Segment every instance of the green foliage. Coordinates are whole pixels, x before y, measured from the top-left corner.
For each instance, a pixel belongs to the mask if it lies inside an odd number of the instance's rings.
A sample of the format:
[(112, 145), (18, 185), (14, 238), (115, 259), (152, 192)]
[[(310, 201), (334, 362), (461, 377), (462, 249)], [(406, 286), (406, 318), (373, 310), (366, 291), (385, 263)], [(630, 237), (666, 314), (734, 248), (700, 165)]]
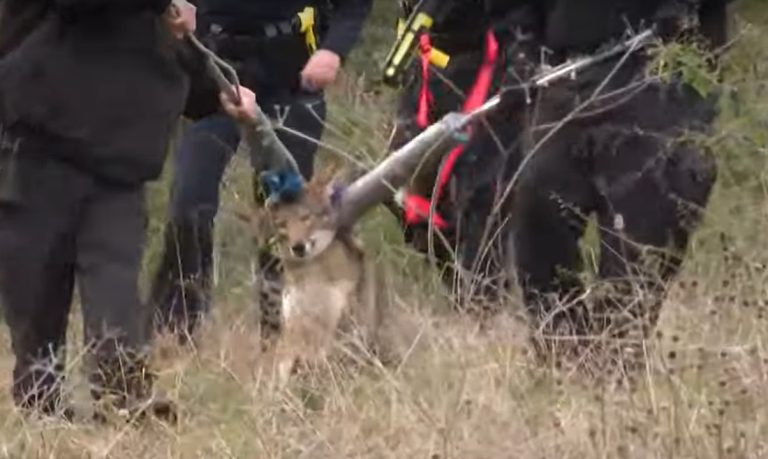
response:
[(648, 69), (648, 73), (666, 83), (678, 78), (689, 85), (703, 97), (709, 96), (718, 86), (717, 72), (711, 69), (710, 53), (704, 51), (698, 43), (685, 43), (680, 42), (662, 46), (657, 46), (651, 50), (652, 61)]
[(395, 36), (396, 19), (399, 12), (398, 2), (394, 0), (374, 0), (372, 12), (367, 22), (361, 42), (352, 53), (347, 66), (356, 73), (364, 75), (366, 80), (376, 81), (380, 79), (380, 74), (384, 61)]

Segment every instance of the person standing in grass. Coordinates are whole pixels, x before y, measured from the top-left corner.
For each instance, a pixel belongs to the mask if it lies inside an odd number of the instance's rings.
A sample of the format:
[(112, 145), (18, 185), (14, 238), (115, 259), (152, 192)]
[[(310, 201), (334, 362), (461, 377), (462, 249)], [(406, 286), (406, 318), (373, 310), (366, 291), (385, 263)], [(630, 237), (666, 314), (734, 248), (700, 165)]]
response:
[(93, 361), (88, 373), (93, 396), (120, 411), (140, 414), (148, 406), (168, 415), (172, 406), (152, 403), (152, 376), (146, 359), (149, 344), (148, 315), (140, 302), (137, 283), (145, 234), (144, 184), (160, 175), (170, 137), (184, 106), (188, 90), (188, 80), (177, 59), (176, 48), (183, 35), (194, 30), (194, 9), (190, 4), (172, 8), (171, 0), (7, 0), (2, 3), (0, 26), (0, 295), (16, 361), (13, 371), (12, 393), (15, 404), (28, 411), (68, 417), (73, 413), (61, 402), (67, 325), (76, 285), (81, 299), (88, 358)]
[[(462, 312), (484, 313), (505, 299), (508, 285), (504, 264), (504, 242), (508, 227), (504, 212), (492, 212), (495, 204), (509, 200), (502, 199), (505, 184), (519, 162), (519, 123), (508, 122), (509, 114), (496, 110), (477, 126), (465, 145), (458, 147), (441, 163), (436, 156), (424, 164), (411, 182), (401, 202), (389, 206), (400, 222), (406, 243), (423, 254), (434, 253), (447, 285), (452, 289), (454, 300)], [(503, 85), (520, 83), (529, 76), (536, 53), (534, 37), (531, 33), (537, 19), (530, 5), (523, 1), (487, 0), (480, 1), (450, 0), (413, 1), (405, 0), (401, 3), (401, 22), (425, 14), (432, 18), (431, 27), (423, 29), (413, 42), (407, 42), (408, 34), (401, 34), (390, 52), (390, 56), (399, 57), (402, 44), (412, 43), (408, 54), (415, 53), (417, 57), (388, 76), (385, 68), (385, 82), (400, 89), (395, 126), (390, 146), (393, 151), (408, 143), (430, 124), (452, 111), (464, 111), (477, 108), (498, 92)], [(430, 203), (434, 203), (434, 213), (430, 222)]]
[[(605, 342), (614, 357), (641, 356), (640, 344), (655, 328), (668, 287), (681, 268), (691, 236), (699, 226), (717, 176), (716, 163), (705, 142), (718, 113), (718, 80), (709, 64), (716, 50), (726, 43), (728, 0), (562, 0), (547, 2), (530, 1), (540, 18), (534, 35), (549, 52), (549, 64), (555, 65), (587, 55), (594, 55), (649, 28), (653, 30), (653, 43), (615, 56), (577, 73), (574, 77), (535, 91), (531, 113), (525, 116), (527, 160), (515, 185), (515, 200), (510, 216), (513, 228), (510, 242), (526, 308), (536, 329), (543, 333), (542, 350), (548, 353), (565, 342), (568, 350), (602, 349)], [(592, 217), (597, 224), (599, 236), (598, 283), (585, 287), (580, 242)], [(699, 68), (676, 69), (674, 52), (685, 52), (685, 66), (698, 58)], [(521, 107), (519, 96), (510, 93), (502, 105)], [(660, 74), (655, 56), (665, 59), (667, 74)], [(695, 72), (708, 76), (704, 81), (686, 78)]]
[[(487, 120), (488, 129), (477, 129), (452, 166), (447, 162), (424, 167), (411, 190), (436, 202), (431, 223), (428, 212), (415, 213), (414, 200), (404, 200), (406, 211), (401, 215), (407, 241), (427, 254), (429, 223), (444, 233), (451, 247), (444, 251), (441, 239), (434, 237), (436, 253), (442, 262), (474, 275), (480, 267), (481, 280), (469, 279), (476, 284), (486, 284), (497, 271), (515, 272), (522, 287), (525, 305), (536, 328), (550, 334), (583, 337), (598, 335), (626, 338), (628, 329), (639, 329), (645, 337), (656, 324), (667, 284), (680, 269), (691, 233), (697, 228), (716, 177), (715, 163), (702, 144), (692, 139), (708, 133), (717, 114), (716, 91), (709, 93), (673, 73), (668, 80), (647, 77), (654, 58), (643, 46), (623, 60), (619, 56), (589, 68), (569, 79), (539, 90), (505, 92), (500, 108)], [(606, 50), (643, 29), (653, 27), (661, 44), (696, 44), (710, 52), (725, 44), (728, 0), (481, 0), (402, 2), (411, 16), (422, 7), (435, 21), (417, 38), (421, 55), (439, 50), (451, 56), (448, 62), (418, 59), (406, 75), (392, 148), (397, 148), (448, 111), (467, 107), (467, 101), (476, 94), (483, 68), (495, 57), (496, 82), (511, 87), (529, 82), (532, 73)], [(579, 243), (593, 214), (600, 227), (599, 277), (605, 284), (604, 294), (587, 299)], [(502, 261), (489, 264), (476, 256), (497, 254)], [(497, 38), (499, 52), (490, 53), (489, 31)], [(498, 232), (486, 230), (494, 219), (504, 223)], [(596, 92), (610, 95), (581, 107)], [(496, 235), (497, 246), (483, 235)]]

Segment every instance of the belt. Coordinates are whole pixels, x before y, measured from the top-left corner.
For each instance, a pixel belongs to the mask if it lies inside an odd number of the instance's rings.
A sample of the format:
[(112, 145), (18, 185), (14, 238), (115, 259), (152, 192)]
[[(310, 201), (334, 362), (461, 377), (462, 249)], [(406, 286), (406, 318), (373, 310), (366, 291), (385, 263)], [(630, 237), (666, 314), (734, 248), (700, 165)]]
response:
[(204, 20), (208, 25), (203, 30), (204, 38), (214, 40), (219, 39), (230, 39), (242, 44), (252, 44), (261, 45), (267, 43), (271, 40), (283, 37), (296, 36), (303, 36), (309, 53), (313, 53), (317, 48), (317, 9), (309, 5), (289, 19), (278, 21), (264, 22), (260, 21), (248, 22), (229, 16), (211, 16)]

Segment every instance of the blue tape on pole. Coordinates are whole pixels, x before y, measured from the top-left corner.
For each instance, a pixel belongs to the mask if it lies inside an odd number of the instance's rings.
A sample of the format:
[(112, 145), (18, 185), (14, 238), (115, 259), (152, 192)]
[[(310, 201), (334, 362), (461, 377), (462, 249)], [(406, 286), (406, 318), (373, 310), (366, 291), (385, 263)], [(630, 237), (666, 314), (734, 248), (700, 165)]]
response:
[(267, 192), (269, 199), (275, 202), (291, 202), (297, 200), (303, 191), (304, 182), (300, 174), (290, 170), (283, 170), (279, 171), (267, 171), (262, 173), (260, 177), (262, 185)]

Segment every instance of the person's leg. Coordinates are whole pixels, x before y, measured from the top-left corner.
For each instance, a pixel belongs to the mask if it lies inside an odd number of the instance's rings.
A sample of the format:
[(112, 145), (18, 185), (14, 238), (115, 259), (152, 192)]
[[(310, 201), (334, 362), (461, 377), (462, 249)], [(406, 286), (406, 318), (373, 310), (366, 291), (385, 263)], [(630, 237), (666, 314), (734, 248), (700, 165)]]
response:
[(511, 180), (517, 171), (520, 164), (522, 134), (518, 123), (514, 122), (512, 116), (493, 114), (481, 124), (454, 167), (449, 200), (457, 216), (456, 247), (457, 263), (462, 273), (460, 286), (463, 290), (454, 295), (459, 303), (470, 302), (477, 306), (495, 309), (499, 306), (509, 286), (510, 274), (505, 265), (512, 199)]
[[(81, 178), (67, 167), (46, 159), (31, 157), (16, 162), (14, 175), (16, 194), (11, 201), (0, 198), (0, 300), (4, 308), (4, 316), (11, 333), (12, 348), (17, 361), (14, 366), (12, 390), (14, 401), (18, 406), (51, 414), (70, 415), (69, 411), (60, 407), (61, 386), (65, 364), (64, 349), (69, 312), (73, 294), (75, 246), (73, 231), (83, 187)], [(30, 155), (37, 152), (21, 151)]]
[(119, 409), (144, 410), (140, 405), (146, 403), (151, 396), (153, 376), (148, 366), (148, 355), (151, 337), (149, 308), (140, 300), (138, 282), (144, 246), (147, 220), (143, 188), (116, 188), (94, 182), (91, 195), (84, 209), (78, 230), (77, 249), (77, 264), (78, 284), (82, 299), (85, 339), (93, 367), (89, 369), (91, 392), (95, 399), (104, 401)]
[[(512, 244), (508, 252), (514, 260), (525, 303), (536, 332), (559, 337), (582, 336), (586, 330), (586, 309), (581, 297), (584, 292), (581, 277), (583, 263), (579, 245), (587, 220), (594, 209), (596, 199), (584, 159), (579, 159), (571, 148), (581, 131), (580, 127), (566, 127), (537, 150), (522, 172), (515, 194), (511, 212)], [(545, 345), (555, 344), (544, 340)]]
[(596, 304), (593, 321), (594, 333), (613, 337), (641, 339), (646, 338), (656, 325), (669, 282), (677, 273), (683, 261), (689, 238), (700, 222), (701, 214), (708, 201), (716, 176), (714, 161), (692, 143), (681, 142), (661, 134), (613, 127), (613, 135), (604, 132), (602, 137), (609, 140), (610, 151), (600, 151), (596, 164), (605, 180), (599, 188), (602, 202), (599, 213), (602, 243), (599, 274), (602, 281), (610, 285)]
[(240, 134), (237, 125), (222, 113), (200, 120), (186, 130), (174, 158), (174, 172), (168, 224), (165, 230), (164, 256), (155, 275), (151, 295), (160, 327), (168, 327), (183, 339), (194, 331), (199, 320), (210, 309), (211, 279), (213, 264), (213, 226), (219, 203), (220, 183), (227, 166), (239, 144)]
[(508, 277), (504, 264), (509, 225), (508, 216), (510, 206), (502, 206), (498, 212), (494, 211), (499, 198), (497, 188), (492, 185), (486, 185), (474, 189), (471, 198), (459, 209), (460, 217), (457, 225), (459, 229), (456, 234), (456, 264), (460, 274), (454, 287), (454, 300), (464, 309), (468, 304), (475, 308), (481, 308), (483, 313), (492, 313), (500, 308), (506, 290), (509, 286), (507, 282)]

